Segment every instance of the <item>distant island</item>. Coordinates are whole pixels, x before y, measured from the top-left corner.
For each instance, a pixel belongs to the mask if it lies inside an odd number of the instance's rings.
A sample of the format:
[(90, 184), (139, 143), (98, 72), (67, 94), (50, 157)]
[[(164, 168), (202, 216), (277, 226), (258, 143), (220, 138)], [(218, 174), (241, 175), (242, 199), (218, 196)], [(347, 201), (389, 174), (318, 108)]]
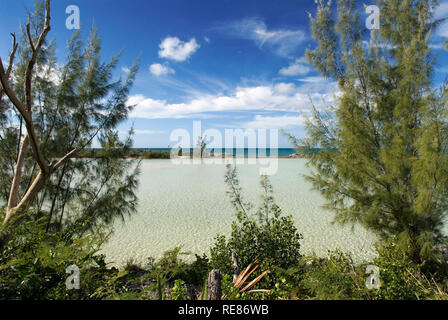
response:
[[(230, 157), (239, 158), (243, 157), (245, 158), (258, 157), (256, 158), (274, 157), (286, 159), (291, 158), (309, 158), (312, 153), (310, 152), (299, 153), (295, 148), (278, 148), (274, 154), (269, 148), (261, 150), (259, 149), (247, 149), (249, 148), (241, 149), (233, 148), (233, 152), (229, 153), (225, 153), (225, 149), (218, 153), (217, 153), (212, 149), (207, 151), (203, 154), (203, 158), (216, 158), (220, 157), (224, 158), (226, 155)], [(138, 159), (171, 159), (172, 149), (168, 148), (133, 148), (124, 152), (122, 157)], [(76, 157), (81, 158), (102, 158), (105, 152), (100, 148), (91, 148), (83, 151)], [(174, 153), (185, 158), (193, 158), (194, 154), (194, 148), (190, 148), (186, 150), (174, 151)]]

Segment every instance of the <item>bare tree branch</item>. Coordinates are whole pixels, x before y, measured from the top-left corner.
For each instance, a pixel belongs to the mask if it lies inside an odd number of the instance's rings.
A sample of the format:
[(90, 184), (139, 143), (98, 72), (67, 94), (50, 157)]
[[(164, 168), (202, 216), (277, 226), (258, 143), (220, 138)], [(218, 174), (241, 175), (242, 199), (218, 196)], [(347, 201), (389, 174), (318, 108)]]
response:
[(30, 24), (28, 23), (26, 27), (27, 34), (30, 45), (33, 53), (36, 51), (33, 41), (30, 31)]
[(16, 52), (18, 48), (18, 42), (17, 44), (15, 33), (11, 33), (11, 35), (13, 38), (13, 48), (11, 54), (10, 53), (9, 64), (6, 73), (7, 78), (8, 80), (11, 74), (14, 62)]
[[(31, 89), (33, 69), (37, 59), (37, 57), (43, 44), (45, 41), (47, 35), (51, 29), (50, 24), (50, 0), (46, 0), (46, 12), (45, 25), (43, 30), (38, 39), (38, 41), (35, 48), (32, 40), (30, 34), (29, 39), (32, 50), (32, 54), (27, 67), (25, 74), (25, 86), (24, 90), (25, 94), (25, 106), (28, 112), (31, 112), (32, 102), (32, 93)], [(28, 35), (29, 33), (29, 23), (27, 29)]]
[[(52, 171), (57, 169), (58, 166), (49, 166), (45, 160), (41, 152), (39, 143), (34, 128), (34, 122), (32, 116), (32, 86), (33, 70), (35, 65), (41, 48), (45, 41), (47, 35), (51, 29), (50, 24), (50, 0), (46, 0), (46, 11), (45, 24), (36, 44), (36, 46), (33, 41), (30, 30), (30, 24), (27, 25), (26, 30), (32, 53), (25, 74), (25, 82), (24, 86), (25, 94), (25, 99), (24, 104), (19, 100), (12, 89), (9, 84), (9, 79), (12, 71), (14, 58), (17, 48), (16, 36), (13, 33), (13, 49), (10, 56), (10, 63), (6, 72), (0, 57), (0, 81), (2, 85), (2, 94), (5, 93), (21, 115), (25, 123), (27, 133), (23, 139), (17, 159), (16, 168), (11, 186), (8, 202), (8, 207), (4, 222), (5, 223), (16, 213), (25, 207), (28, 207), (42, 188)], [(41, 170), (25, 193), (19, 204), (17, 204), (18, 200), (19, 187), (21, 181), (24, 162), (29, 143), (31, 145), (34, 157)], [(72, 154), (69, 153), (62, 162)]]
[(33, 151), (34, 156), (37, 162), (40, 167), (44, 172), (48, 172), (49, 170), (47, 162), (44, 159), (41, 153), (36, 134), (34, 128), (34, 123), (31, 115), (28, 111), (23, 105), (17, 97), (12, 89), (9, 85), (8, 80), (6, 76), (1, 58), (0, 59), (0, 80), (2, 84), (4, 90), (6, 94), (10, 100), (17, 109), (24, 119), (27, 130), (30, 140)]
[(46, 16), (44, 29), (40, 35), (36, 46), (34, 46), (30, 33), (30, 24), (27, 25), (27, 32), (29, 39), (32, 52), (25, 74), (25, 101), (24, 106), (19, 100), (9, 85), (7, 73), (5, 73), (1, 57), (0, 60), (0, 79), (5, 92), (10, 100), (18, 110), (24, 119), (35, 158), (39, 166), (44, 173), (49, 173), (49, 167), (41, 152), (34, 128), (34, 123), (32, 117), (32, 89), (31, 91), (33, 69), (37, 59), (37, 57), (49, 31), (51, 30), (50, 23), (50, 0), (46, 0)]
[(15, 168), (15, 172), (11, 186), (10, 193), (8, 201), (7, 211), (9, 211), (17, 205), (19, 188), (22, 176), (23, 167), (26, 154), (28, 149), (29, 141), (29, 136), (26, 134), (23, 139), (21, 145), (17, 160), (16, 166)]

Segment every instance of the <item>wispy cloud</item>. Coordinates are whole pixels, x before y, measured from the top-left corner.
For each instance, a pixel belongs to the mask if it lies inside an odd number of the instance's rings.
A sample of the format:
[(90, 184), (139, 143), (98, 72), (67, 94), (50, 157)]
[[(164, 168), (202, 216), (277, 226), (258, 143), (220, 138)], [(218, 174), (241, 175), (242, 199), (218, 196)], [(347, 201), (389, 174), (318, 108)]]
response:
[[(448, 19), (448, 1), (441, 1), (438, 7), (435, 9), (434, 16), (435, 19)], [(448, 38), (448, 20), (445, 20), (438, 28), (435, 33), (436, 35), (444, 38)]]
[(306, 38), (305, 32), (299, 29), (268, 29), (268, 28), (263, 20), (256, 18), (248, 18), (243, 20), (237, 21), (217, 27), (217, 29), (236, 37), (254, 41), (259, 48), (267, 47), (268, 48), (277, 54), (281, 56), (287, 57), (291, 56), (301, 43), (303, 43)]
[(159, 46), (160, 50), (159, 51), (159, 57), (173, 60), (178, 61), (183, 61), (187, 60), (190, 56), (198, 50), (200, 46), (193, 37), (189, 42), (183, 41), (176, 37), (168, 37), (163, 40)]
[[(162, 134), (166, 133), (165, 131), (157, 130), (153, 130), (139, 129), (135, 129), (133, 130), (135, 135), (149, 135), (158, 134)], [(120, 130), (119, 133), (122, 134), (127, 134), (130, 132), (125, 130)]]
[(297, 79), (299, 81), (309, 83), (325, 83), (329, 81), (320, 76), (308, 76), (310, 77), (305, 77)]
[(249, 121), (242, 124), (241, 127), (245, 128), (268, 129), (285, 129), (293, 127), (299, 127), (304, 125), (306, 120), (306, 116), (302, 114), (294, 115), (269, 116), (256, 115), (252, 121)]

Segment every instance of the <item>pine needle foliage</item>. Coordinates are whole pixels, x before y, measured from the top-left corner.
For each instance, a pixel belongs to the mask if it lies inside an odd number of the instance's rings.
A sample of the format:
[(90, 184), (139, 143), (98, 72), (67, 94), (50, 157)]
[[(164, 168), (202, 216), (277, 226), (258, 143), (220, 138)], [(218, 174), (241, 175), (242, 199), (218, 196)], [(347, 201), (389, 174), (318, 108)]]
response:
[(334, 94), (334, 104), (322, 110), (313, 107), (313, 117), (307, 123), (308, 138), (300, 142), (307, 149), (320, 148), (319, 152), (314, 152), (310, 162), (312, 173), (307, 178), (327, 200), (326, 207), (334, 211), (336, 223), (359, 223), (376, 234), (383, 240), (395, 237), (400, 246), (417, 263), (431, 260), (439, 256), (439, 248), (447, 242), (443, 232), (448, 206), (448, 148), (447, 104), (448, 92), (445, 87), (435, 90), (432, 84), (434, 59), (427, 41), (436, 25), (432, 16), (438, 1), (425, 0), (378, 0), (375, 4), (379, 7), (381, 21), (379, 30), (369, 30), (364, 26), (365, 12), (351, 0), (339, 0), (335, 3), (319, 0), (315, 16), (310, 14), (312, 35), (316, 42), (315, 48), (307, 50), (306, 56), (311, 64), (325, 77), (337, 82), (339, 92)]

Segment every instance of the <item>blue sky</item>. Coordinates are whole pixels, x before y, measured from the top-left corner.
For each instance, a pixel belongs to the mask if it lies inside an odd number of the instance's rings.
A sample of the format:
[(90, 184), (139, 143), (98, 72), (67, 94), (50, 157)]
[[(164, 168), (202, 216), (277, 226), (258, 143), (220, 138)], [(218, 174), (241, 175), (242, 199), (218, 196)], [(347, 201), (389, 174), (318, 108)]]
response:
[[(103, 55), (105, 59), (125, 48), (116, 76), (123, 76), (136, 58), (141, 55), (140, 70), (128, 103), (137, 105), (129, 120), (121, 125), (119, 129), (123, 134), (133, 124), (136, 134), (134, 139), (136, 147), (165, 147), (174, 145), (176, 141), (170, 141), (170, 134), (174, 129), (183, 128), (192, 131), (193, 120), (202, 120), (202, 129), (249, 128), (281, 128), (298, 136), (304, 136), (303, 122), (310, 109), (309, 97), (319, 105), (323, 100), (330, 102), (336, 85), (321, 78), (303, 58), (306, 48), (313, 46), (309, 25), (308, 12), (315, 12), (314, 0), (297, 0), (265, 1), (257, 0), (231, 1), (167, 0), (163, 1), (133, 0), (126, 1), (110, 0), (60, 0), (52, 2), (52, 31), (48, 38), (57, 38), (57, 56), (64, 57), (65, 43), (75, 31), (66, 29), (65, 22), (68, 16), (65, 12), (68, 5), (76, 5), (80, 8), (81, 29), (85, 39), (93, 22), (102, 36)], [(0, 15), (0, 55), (4, 57), (8, 55), (11, 43), (9, 33), (18, 30), (19, 22), (26, 19), (24, 7), (32, 8), (34, 0), (2, 0)], [(435, 82), (439, 82), (448, 75), (448, 53), (441, 49), (441, 43), (448, 38), (448, 22), (432, 36), (431, 42), (438, 57)], [(443, 1), (437, 12), (438, 17), (448, 17), (448, 1)], [(286, 138), (280, 135), (279, 147), (290, 147)], [(364, 4), (374, 4), (374, 1), (364, 0)]]

